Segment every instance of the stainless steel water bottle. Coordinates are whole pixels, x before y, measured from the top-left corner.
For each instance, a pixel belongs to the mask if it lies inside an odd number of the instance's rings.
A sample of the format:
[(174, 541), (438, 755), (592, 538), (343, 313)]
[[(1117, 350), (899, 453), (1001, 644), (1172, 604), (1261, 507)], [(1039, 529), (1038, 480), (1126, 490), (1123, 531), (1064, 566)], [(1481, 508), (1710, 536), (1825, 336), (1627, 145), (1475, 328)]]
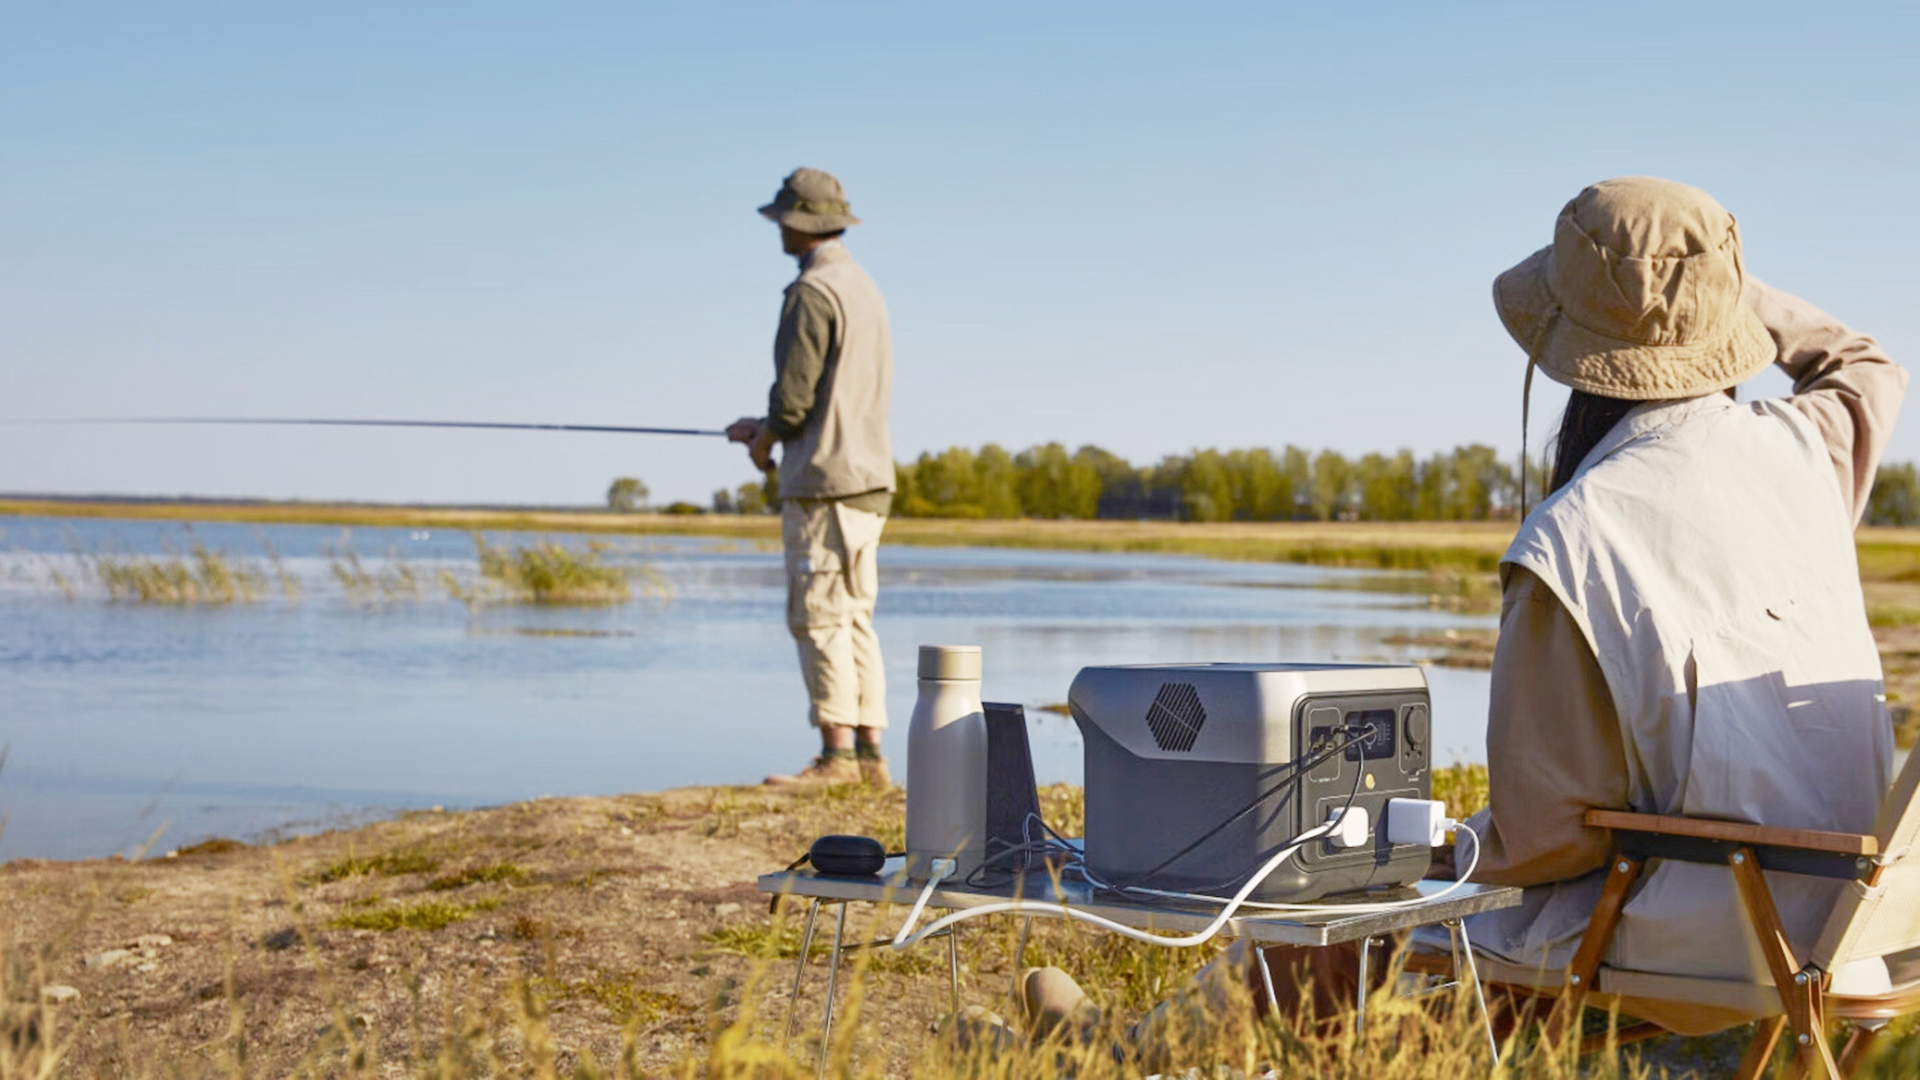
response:
[(916, 880), (927, 880), (934, 858), (955, 858), (958, 862), (957, 876), (965, 876), (984, 858), (988, 737), (980, 694), (982, 665), (981, 647), (923, 645), (918, 652), (918, 696), (909, 727), (906, 838), (909, 875)]

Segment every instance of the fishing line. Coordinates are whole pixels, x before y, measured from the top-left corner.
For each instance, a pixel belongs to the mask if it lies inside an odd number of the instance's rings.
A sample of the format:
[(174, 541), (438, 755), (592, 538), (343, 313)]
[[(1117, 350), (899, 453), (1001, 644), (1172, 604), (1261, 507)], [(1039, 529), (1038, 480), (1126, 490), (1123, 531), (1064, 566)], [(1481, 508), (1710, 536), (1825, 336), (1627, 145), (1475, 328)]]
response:
[(128, 417), (124, 418), (62, 418), (0, 419), (0, 424), (25, 425), (225, 425), (326, 426), (524, 430), (614, 434), (641, 434), (725, 437), (725, 430), (662, 427), (458, 421), (308, 418), (157, 417)]

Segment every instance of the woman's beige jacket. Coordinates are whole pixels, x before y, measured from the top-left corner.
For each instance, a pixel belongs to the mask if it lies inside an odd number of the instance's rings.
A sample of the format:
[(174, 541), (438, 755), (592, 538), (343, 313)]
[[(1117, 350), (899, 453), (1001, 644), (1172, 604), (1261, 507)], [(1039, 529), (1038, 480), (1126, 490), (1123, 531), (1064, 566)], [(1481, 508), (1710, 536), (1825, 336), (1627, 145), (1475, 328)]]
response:
[[(1576, 478), (1530, 515), (1505, 559), (1501, 634), (1494, 661), (1488, 737), (1491, 805), (1471, 822), (1485, 841), (1474, 880), (1530, 887), (1522, 907), (1474, 919), (1475, 943), (1518, 963), (1563, 967), (1597, 897), (1608, 837), (1581, 824), (1590, 807), (1715, 816), (1787, 826), (1868, 831), (1892, 764), (1877, 651), (1867, 626), (1852, 541), (1904, 392), (1906, 376), (1873, 342), (1799, 299), (1750, 280), (1746, 299), (1769, 329), (1794, 395), (1737, 405), (1723, 395), (1639, 406), (1586, 458)], [(1649, 873), (1628, 905), (1610, 962), (1633, 969), (1734, 977), (1763, 976), (1725, 869), (1666, 863)], [(1832, 896), (1829, 883), (1775, 876), (1783, 916), (1798, 947), (1809, 947)]]

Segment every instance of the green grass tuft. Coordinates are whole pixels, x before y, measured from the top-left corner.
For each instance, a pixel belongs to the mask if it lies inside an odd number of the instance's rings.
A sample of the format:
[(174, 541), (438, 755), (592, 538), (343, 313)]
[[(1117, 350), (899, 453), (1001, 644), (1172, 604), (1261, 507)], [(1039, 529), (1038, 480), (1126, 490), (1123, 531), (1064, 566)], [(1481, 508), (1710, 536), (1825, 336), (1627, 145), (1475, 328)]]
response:
[(349, 855), (329, 865), (307, 879), (309, 883), (326, 883), (369, 875), (398, 876), (431, 872), (439, 868), (439, 861), (419, 851), (381, 853), (370, 856)]
[(362, 929), (378, 931), (395, 931), (404, 930), (433, 931), (467, 919), (498, 906), (498, 901), (483, 900), (465, 904), (436, 900), (428, 900), (414, 903), (370, 908), (344, 913), (325, 924), (334, 929)]
[(473, 867), (454, 873), (433, 878), (426, 886), (431, 891), (449, 891), (475, 884), (490, 883), (518, 884), (527, 880), (530, 876), (525, 869), (511, 862), (502, 862), (483, 866)]
[(647, 989), (643, 984), (649, 977), (644, 971), (632, 971), (620, 975), (602, 976), (566, 983), (563, 989), (564, 996), (585, 998), (601, 1004), (621, 1026), (652, 1024), (666, 1016), (686, 1014), (692, 1011), (681, 999), (670, 993)]

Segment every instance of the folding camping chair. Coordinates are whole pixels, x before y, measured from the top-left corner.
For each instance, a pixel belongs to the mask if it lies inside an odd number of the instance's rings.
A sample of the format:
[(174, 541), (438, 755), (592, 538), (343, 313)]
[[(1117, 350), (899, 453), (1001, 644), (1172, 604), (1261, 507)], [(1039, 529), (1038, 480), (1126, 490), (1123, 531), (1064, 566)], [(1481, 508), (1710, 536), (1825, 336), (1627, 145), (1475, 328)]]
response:
[[(1578, 948), (1565, 971), (1538, 971), (1484, 956), (1479, 962), (1482, 984), (1516, 997), (1555, 1000), (1548, 1030), (1558, 1030), (1578, 1018), (1583, 1007), (1619, 1007), (1631, 1016), (1634, 1001), (1686, 1007), (1711, 1031), (1758, 1019), (1758, 1029), (1736, 1075), (1739, 1080), (1757, 1080), (1765, 1073), (1780, 1038), (1790, 1030), (1801, 1069), (1818, 1080), (1834, 1080), (1853, 1075), (1878, 1031), (1893, 1018), (1920, 1011), (1920, 854), (1911, 850), (1920, 838), (1920, 753), (1912, 754), (1883, 801), (1873, 835), (1769, 827), (1720, 820), (1595, 810), (1586, 814), (1587, 825), (1611, 830), (1615, 847), (1608, 879)], [(1603, 964), (1628, 895), (1648, 858), (1728, 865), (1768, 965), (1772, 984), (1618, 969)], [(1844, 879), (1848, 882), (1809, 957), (1795, 958), (1762, 870)], [(1662, 1026), (1642, 1022), (1612, 1034), (1618, 1044), (1664, 1034)], [(1448, 971), (1449, 957), (1414, 954), (1407, 966), (1412, 971)], [(1848, 1021), (1853, 1027), (1837, 1060), (1828, 1043), (1829, 1022)], [(1608, 1036), (1596, 1036), (1583, 1049), (1597, 1049)]]

